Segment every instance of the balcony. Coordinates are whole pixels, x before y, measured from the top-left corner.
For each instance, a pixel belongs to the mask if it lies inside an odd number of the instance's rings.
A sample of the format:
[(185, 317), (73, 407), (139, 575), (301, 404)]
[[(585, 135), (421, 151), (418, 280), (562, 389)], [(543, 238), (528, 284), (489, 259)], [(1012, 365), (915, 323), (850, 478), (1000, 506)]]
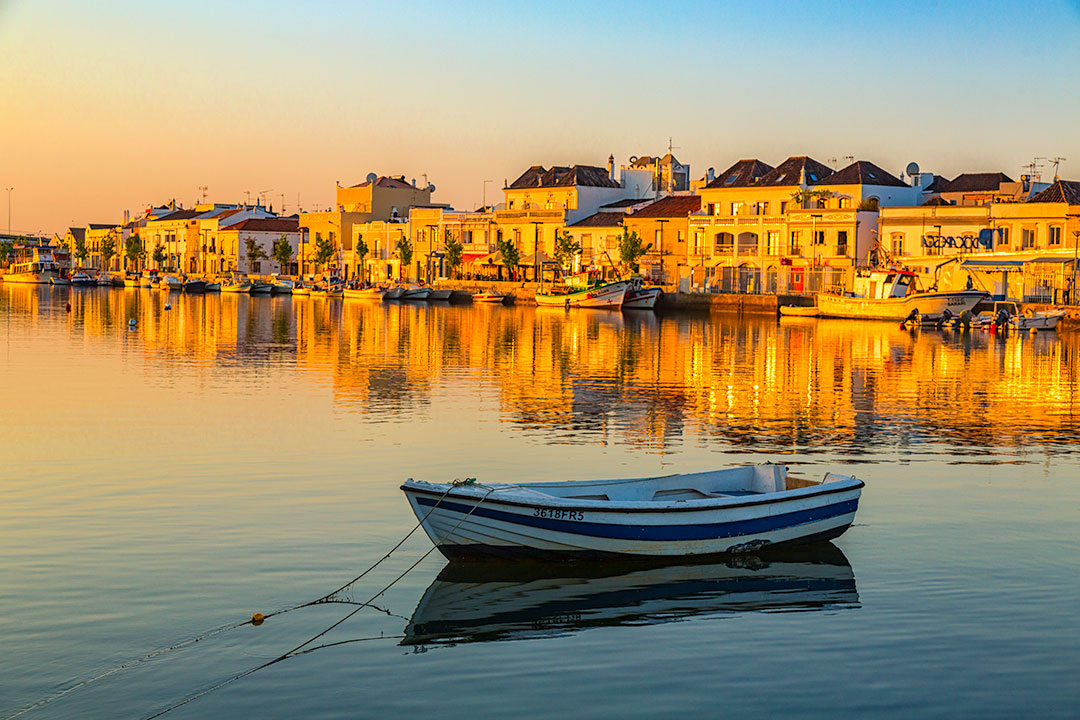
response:
[(538, 209), (530, 208), (519, 210), (503, 210), (495, 211), (495, 221), (501, 223), (524, 222), (562, 222), (565, 217), (565, 211), (562, 209)]

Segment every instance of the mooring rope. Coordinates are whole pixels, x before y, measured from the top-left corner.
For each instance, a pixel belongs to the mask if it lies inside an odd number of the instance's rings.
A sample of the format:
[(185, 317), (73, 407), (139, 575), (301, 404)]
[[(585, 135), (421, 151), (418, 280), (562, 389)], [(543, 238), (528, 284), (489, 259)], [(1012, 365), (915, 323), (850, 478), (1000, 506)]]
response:
[[(169, 652), (180, 649), (230, 630), (254, 623), (254, 618), (249, 618), (243, 621), (229, 623), (212, 629), (199, 635), (150, 652), (142, 656), (106, 670), (38, 701), (2, 719), (13, 720), (31, 711), (51, 703), (71, 693), (123, 670), (131, 668), (149, 660), (157, 658)], [(459, 487), (473, 485), (480, 487), (490, 487), (475, 482), (475, 478), (468, 478), (464, 480), (451, 482), (447, 489), (409, 532), (383, 556), (357, 576), (337, 589), (315, 600), (287, 607), (265, 614), (263, 620), (317, 604), (332, 602), (331, 598), (349, 587), (364, 577), (386, 560), (405, 543), (439, 506), (451, 491)], [(480, 501), (484, 499), (498, 488), (490, 488)], [(357, 608), (372, 607), (370, 601)], [(389, 610), (375, 607), (379, 610), (393, 616)], [(426, 558), (434, 547), (422, 557)]]
[[(292, 657), (307, 653), (319, 648), (302, 649), (339, 626), (382, 595), (421, 563), (469, 517), (489, 495), (499, 489), (494, 487), (487, 486), (487, 491), (459, 521), (410, 566), (368, 600), (325, 629), (289, 651), (265, 663), (248, 669), (194, 695), (188, 697), (147, 717), (143, 720), (154, 720), (169, 712), (254, 673)], [(326, 647), (344, 643), (328, 643)], [(442, 496), (445, 497), (453, 486)]]

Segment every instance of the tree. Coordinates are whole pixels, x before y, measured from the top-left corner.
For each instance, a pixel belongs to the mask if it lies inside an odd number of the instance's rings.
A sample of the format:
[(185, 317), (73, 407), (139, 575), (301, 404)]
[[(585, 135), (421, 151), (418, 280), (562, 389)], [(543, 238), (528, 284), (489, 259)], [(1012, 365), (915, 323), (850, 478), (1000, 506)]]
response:
[(158, 269), (160, 270), (166, 258), (166, 254), (164, 248), (160, 242), (158, 242), (151, 254), (151, 258), (155, 263)]
[(792, 200), (803, 209), (809, 209), (810, 203), (821, 203), (837, 195), (834, 191), (826, 190), (817, 190), (808, 188), (804, 190), (798, 190), (791, 194)]
[(102, 259), (102, 269), (107, 271), (110, 267), (111, 260), (116, 254), (117, 249), (115, 236), (110, 232), (101, 242), (100, 247), (100, 252)]
[(369, 248), (363, 237), (358, 235), (355, 245), (355, 251), (360, 260), (360, 267), (362, 276), (366, 282), (367, 276), (365, 259), (369, 252)]
[(507, 268), (512, 278), (516, 278), (517, 269), (520, 258), (520, 251), (510, 238), (497, 240), (497, 249), (504, 264)]
[(279, 264), (279, 272), (285, 273), (285, 267), (291, 260), (293, 256), (292, 246), (287, 236), (283, 233), (278, 240), (274, 242), (272, 250), (273, 257)]
[(253, 268), (255, 263), (268, 258), (268, 256), (262, 248), (258, 241), (253, 237), (250, 236), (245, 239), (245, 248), (249, 272), (254, 272)]
[(620, 262), (631, 272), (637, 273), (639, 269), (638, 264), (640, 257), (646, 254), (652, 246), (651, 243), (645, 246), (635, 230), (629, 232), (624, 226), (622, 235), (619, 239), (618, 246)]
[[(145, 258), (146, 252), (137, 236), (133, 235), (126, 240), (124, 247), (124, 256), (128, 261), (129, 269), (138, 269), (137, 262)], [(132, 268), (132, 264), (136, 267)]]
[(411, 243), (406, 236), (402, 236), (398, 241), (396, 245), (397, 251), (400, 261), (401, 266), (399, 272), (406, 270), (411, 263), (413, 254), (413, 248)]
[(0, 240), (0, 265), (7, 265), (9, 258), (14, 246), (13, 242), (10, 240)]
[(457, 238), (452, 235), (448, 229), (445, 230), (444, 243), (445, 253), (444, 257), (446, 264), (449, 268), (451, 278), (457, 269), (462, 263), (464, 246)]
[(332, 241), (328, 238), (317, 237), (315, 243), (315, 251), (312, 259), (315, 264), (320, 267), (331, 259), (336, 254), (336, 249)]
[(74, 248), (71, 249), (73, 256), (77, 259), (80, 266), (84, 264), (89, 254), (89, 250), (84, 237), (76, 237), (74, 244)]
[(582, 253), (582, 247), (571, 235), (568, 231), (564, 231), (556, 235), (556, 239), (554, 251), (555, 259), (565, 272), (569, 271), (572, 265), (574, 258)]

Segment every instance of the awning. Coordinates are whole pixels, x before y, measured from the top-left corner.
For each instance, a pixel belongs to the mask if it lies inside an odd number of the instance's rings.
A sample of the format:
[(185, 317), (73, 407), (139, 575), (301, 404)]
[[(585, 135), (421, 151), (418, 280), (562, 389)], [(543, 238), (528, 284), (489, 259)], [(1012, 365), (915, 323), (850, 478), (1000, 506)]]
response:
[(1023, 267), (1024, 261), (1020, 260), (990, 260), (966, 259), (960, 263), (961, 268), (972, 269), (985, 272), (1000, 272), (1021, 271)]
[(552, 258), (542, 251), (540, 251), (534, 254), (531, 254), (519, 260), (519, 266), (531, 266), (537, 264), (546, 264), (554, 262)]
[(1060, 257), (1042, 257), (1023, 261), (1027, 264), (1071, 264), (1074, 262), (1074, 258)]
[(480, 259), (489, 257), (489, 253), (464, 253), (462, 256), (462, 263), (473, 263)]

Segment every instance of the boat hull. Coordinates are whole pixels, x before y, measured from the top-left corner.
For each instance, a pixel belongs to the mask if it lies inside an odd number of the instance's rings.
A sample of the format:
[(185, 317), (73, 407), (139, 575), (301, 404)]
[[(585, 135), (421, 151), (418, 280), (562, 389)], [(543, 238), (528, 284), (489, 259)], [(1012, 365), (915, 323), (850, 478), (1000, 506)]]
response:
[(536, 298), (537, 305), (548, 307), (558, 307), (605, 308), (609, 309), (621, 307), (629, 288), (628, 283), (624, 282), (618, 282), (591, 289), (556, 295), (537, 293)]
[(555, 557), (566, 559), (602, 558), (606, 556), (673, 557), (721, 555), (758, 552), (765, 548), (831, 539), (843, 533), (853, 523), (863, 483), (852, 477), (818, 486), (771, 494), (767, 499), (730, 498), (710, 503), (666, 503), (664, 508), (605, 509), (594, 503), (580, 504), (499, 500), (497, 492), (488, 494), (478, 486), (452, 489), (443, 499), (444, 486), (409, 481), (401, 487), (430, 538), (447, 558), (502, 556)]
[(425, 301), (429, 299), (431, 292), (429, 288), (406, 289), (400, 297), (401, 300), (412, 301)]
[(384, 296), (384, 291), (378, 288), (367, 288), (365, 289), (344, 289), (344, 297), (347, 299), (355, 299), (382, 300)]
[(434, 289), (436, 290), (431, 290), (427, 299), (430, 301), (449, 301), (453, 292), (453, 289)]
[(655, 287), (650, 288), (641, 288), (628, 290), (624, 299), (622, 306), (625, 309), (653, 309), (662, 293), (661, 288)]
[(269, 295), (272, 291), (272, 286), (269, 284), (252, 284), (248, 290), (249, 294), (256, 295)]
[(1011, 319), (1010, 324), (1015, 328), (1019, 330), (1054, 330), (1066, 314), (1064, 310), (1050, 311), (1037, 312), (1029, 315), (1027, 314), (1017, 316)]
[(32, 272), (12, 273), (4, 274), (2, 278), (4, 282), (14, 283), (37, 284), (50, 284), (59, 277), (58, 273), (51, 271), (44, 271), (40, 272)]
[(904, 320), (912, 311), (917, 309), (923, 318), (938, 318), (947, 308), (954, 316), (972, 310), (978, 303), (988, 297), (986, 293), (979, 291), (957, 291), (949, 292), (919, 293), (900, 298), (875, 299), (822, 294), (817, 296), (817, 312), (822, 317), (891, 320)]

